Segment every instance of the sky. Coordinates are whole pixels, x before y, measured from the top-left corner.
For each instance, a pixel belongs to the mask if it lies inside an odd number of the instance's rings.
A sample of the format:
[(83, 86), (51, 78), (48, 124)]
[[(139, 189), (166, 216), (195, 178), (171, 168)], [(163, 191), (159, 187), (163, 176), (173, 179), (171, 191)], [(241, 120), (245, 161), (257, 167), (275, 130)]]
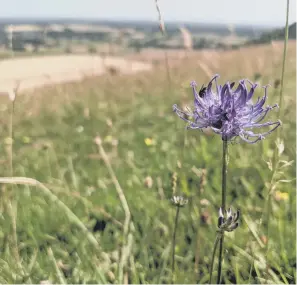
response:
[[(0, 0), (0, 18), (37, 18), (74, 18), (124, 20), (145, 20), (154, 21), (158, 20), (155, 3), (155, 0)], [(159, 5), (164, 21), (195, 22), (208, 23), (239, 24), (272, 26), (284, 26), (286, 13), (286, 0), (159, 0)], [(296, 0), (290, 0), (290, 6), (289, 23), (296, 22)]]

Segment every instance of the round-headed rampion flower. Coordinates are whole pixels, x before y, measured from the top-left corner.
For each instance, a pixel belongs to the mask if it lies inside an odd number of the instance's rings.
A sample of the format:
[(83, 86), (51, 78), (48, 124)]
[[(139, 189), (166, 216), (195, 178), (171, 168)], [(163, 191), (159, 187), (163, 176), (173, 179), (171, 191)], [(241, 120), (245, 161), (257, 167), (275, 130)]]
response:
[(236, 213), (232, 213), (232, 212), (231, 208), (230, 208), (224, 212), (226, 212), (226, 215), (223, 214), (223, 211), (221, 207), (219, 210), (218, 227), (220, 232), (228, 231), (229, 232), (233, 231), (238, 227), (239, 223), (238, 221), (240, 216), (240, 211), (238, 210), (237, 209)]
[[(264, 87), (264, 96), (255, 103), (252, 100), (257, 84), (253, 84), (249, 80), (240, 80), (237, 88), (233, 90), (235, 83), (227, 83), (222, 86), (217, 84), (218, 75), (215, 75), (208, 85), (197, 92), (196, 88), (197, 84), (193, 81), (191, 84), (194, 96), (194, 111), (182, 111), (174, 104), (173, 111), (182, 119), (189, 123), (187, 128), (194, 129), (202, 129), (210, 127), (214, 132), (221, 135), (224, 141), (229, 141), (239, 136), (243, 140), (249, 143), (254, 143), (263, 139), (281, 125), (281, 121), (271, 122), (262, 122), (269, 111), (278, 106), (277, 104), (264, 107), (267, 97), (267, 86)], [(256, 133), (252, 130), (257, 128), (268, 127), (267, 131), (260, 133)], [(214, 92), (212, 89), (213, 80), (215, 81), (216, 89)], [(251, 86), (249, 92), (245, 83), (247, 81)]]

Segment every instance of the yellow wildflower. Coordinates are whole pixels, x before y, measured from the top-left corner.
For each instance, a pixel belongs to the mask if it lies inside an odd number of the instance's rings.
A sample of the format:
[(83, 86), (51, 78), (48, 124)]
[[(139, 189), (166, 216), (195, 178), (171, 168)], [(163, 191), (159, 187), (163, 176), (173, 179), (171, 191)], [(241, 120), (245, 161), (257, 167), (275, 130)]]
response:
[(289, 194), (286, 192), (276, 191), (275, 194), (275, 199), (278, 201), (282, 201), (280, 200), (287, 201), (289, 198)]
[(144, 140), (146, 145), (149, 146), (155, 145), (156, 143), (154, 139), (150, 138), (145, 138), (145, 140)]

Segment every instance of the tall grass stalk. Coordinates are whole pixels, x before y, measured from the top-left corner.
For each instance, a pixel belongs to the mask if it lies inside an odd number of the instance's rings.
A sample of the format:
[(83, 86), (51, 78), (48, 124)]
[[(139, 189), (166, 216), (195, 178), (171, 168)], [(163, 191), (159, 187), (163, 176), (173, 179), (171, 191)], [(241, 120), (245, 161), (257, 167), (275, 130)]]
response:
[[(198, 227), (196, 235), (196, 246), (195, 259), (194, 268), (196, 273), (200, 272), (199, 271), (200, 252), (201, 242), (201, 236), (202, 238), (201, 229), (202, 229), (201, 225), (202, 213), (202, 209), (201, 205), (198, 205), (198, 214), (199, 216)], [(197, 197), (199, 202), (201, 201), (202, 197), (202, 195), (201, 195), (204, 189), (204, 184), (206, 177), (206, 169), (202, 169), (201, 173), (200, 180)]]
[[(12, 203), (11, 196), (7, 194), (7, 207), (6, 207), (9, 217), (11, 221), (11, 225), (12, 229), (11, 228), (12, 239), (11, 243), (12, 249), (16, 263), (21, 273), (24, 275), (24, 271), (21, 263), (18, 246), (17, 232), (16, 219), (16, 211), (17, 207), (16, 202), (17, 204), (16, 199)], [(9, 127), (9, 141), (8, 148), (9, 168), (9, 176), (12, 177), (14, 176), (13, 161), (13, 142), (14, 138), (13, 131), (13, 123), (15, 104), (16, 94), (17, 88), (16, 90), (10, 91), (8, 97), (9, 95), (9, 99), (11, 102), (10, 106)], [(11, 185), (10, 189), (13, 194), (14, 191), (14, 185)]]
[[(222, 167), (222, 202), (221, 206), (223, 213), (225, 212), (226, 208), (226, 201), (227, 181), (227, 170), (229, 157), (228, 156), (228, 142), (225, 140), (223, 140), (223, 148)], [(219, 245), (219, 250), (218, 265), (218, 269), (217, 284), (220, 284), (221, 278), (222, 268), (223, 252), (224, 236), (224, 232), (222, 232)]]
[[(161, 12), (159, 7), (158, 0), (155, 0), (156, 9), (158, 14), (159, 26), (161, 32), (164, 37), (166, 37), (166, 32), (164, 23)], [(167, 52), (165, 48), (164, 53), (165, 64), (166, 70), (167, 78), (169, 89), (170, 91), (171, 89), (171, 79), (169, 63), (168, 53)]]
[[(125, 215), (124, 228), (123, 226), (124, 243), (122, 248), (121, 257), (119, 264), (118, 277), (118, 283), (123, 284), (124, 271), (124, 267), (130, 255), (132, 249), (133, 239), (133, 234), (135, 231), (135, 227), (133, 222), (131, 219), (131, 212), (126, 198), (123, 190), (119, 183), (117, 178), (110, 163), (107, 155), (102, 145), (102, 141), (101, 141), (100, 137), (96, 137), (95, 142), (97, 144), (99, 152), (107, 168), (112, 180), (123, 208)], [(129, 234), (129, 224), (131, 232)]]
[[(273, 164), (273, 168), (272, 177), (270, 182), (270, 186), (268, 192), (266, 212), (266, 220), (267, 224), (266, 233), (267, 237), (266, 252), (266, 278), (268, 278), (268, 272), (269, 266), (268, 262), (269, 246), (269, 237), (270, 217), (272, 214), (272, 207), (271, 203), (272, 203), (271, 199), (273, 194), (273, 190), (276, 182), (278, 182), (274, 180), (278, 170), (280, 156), (278, 148), (278, 144), (281, 143), (281, 134), (282, 128), (277, 128), (277, 136), (276, 145), (274, 151)], [(289, 5), (291, 1), (287, 0), (286, 15), (285, 35), (284, 40), (284, 45), (282, 63), (281, 81), (280, 85), (279, 104), (279, 118), (282, 118), (283, 92), (284, 86), (285, 70), (286, 62), (287, 48), (289, 28)]]
[(174, 226), (173, 236), (172, 245), (172, 281), (174, 284), (175, 280), (175, 252), (176, 240), (176, 236), (178, 225), (178, 221), (180, 210), (180, 206), (177, 206), (176, 208), (176, 212)]
[(46, 197), (50, 199), (51, 202), (55, 202), (58, 207), (65, 212), (71, 222), (77, 226), (86, 235), (86, 237), (89, 241), (96, 249), (100, 246), (98, 242), (94, 236), (86, 227), (82, 221), (69, 209), (67, 205), (63, 203), (60, 199), (49, 190), (45, 185), (38, 181), (34, 179), (25, 177), (0, 177), (0, 184), (26, 185), (39, 187), (41, 191)]
[[(280, 87), (279, 104), (279, 117), (281, 118), (282, 113), (283, 97), (283, 89), (284, 85), (285, 69), (286, 60), (287, 48), (288, 39), (289, 27), (289, 0), (287, 0), (286, 18), (285, 35), (284, 42), (283, 57), (282, 64), (281, 83)], [(278, 138), (280, 134), (278, 133), (280, 132), (282, 128), (277, 128)]]

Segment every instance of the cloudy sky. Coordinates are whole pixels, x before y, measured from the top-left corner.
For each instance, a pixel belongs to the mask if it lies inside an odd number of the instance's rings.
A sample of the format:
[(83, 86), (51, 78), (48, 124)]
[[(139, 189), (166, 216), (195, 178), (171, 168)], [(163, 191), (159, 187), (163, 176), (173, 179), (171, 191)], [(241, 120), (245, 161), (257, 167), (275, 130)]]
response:
[[(241, 24), (246, 24), (272, 26), (283, 26), (285, 22), (286, 4), (287, 0), (159, 0), (159, 5), (165, 21), (179, 21), (184, 22), (188, 21), (208, 23)], [(157, 17), (155, 6), (155, 0), (6, 0), (0, 0), (1, 5), (0, 14), (0, 18), (15, 17), (37, 18), (51, 17), (86, 18), (99, 19), (126, 20), (148, 20), (155, 21)], [(296, 22), (296, 0), (290, 0), (290, 23)]]

